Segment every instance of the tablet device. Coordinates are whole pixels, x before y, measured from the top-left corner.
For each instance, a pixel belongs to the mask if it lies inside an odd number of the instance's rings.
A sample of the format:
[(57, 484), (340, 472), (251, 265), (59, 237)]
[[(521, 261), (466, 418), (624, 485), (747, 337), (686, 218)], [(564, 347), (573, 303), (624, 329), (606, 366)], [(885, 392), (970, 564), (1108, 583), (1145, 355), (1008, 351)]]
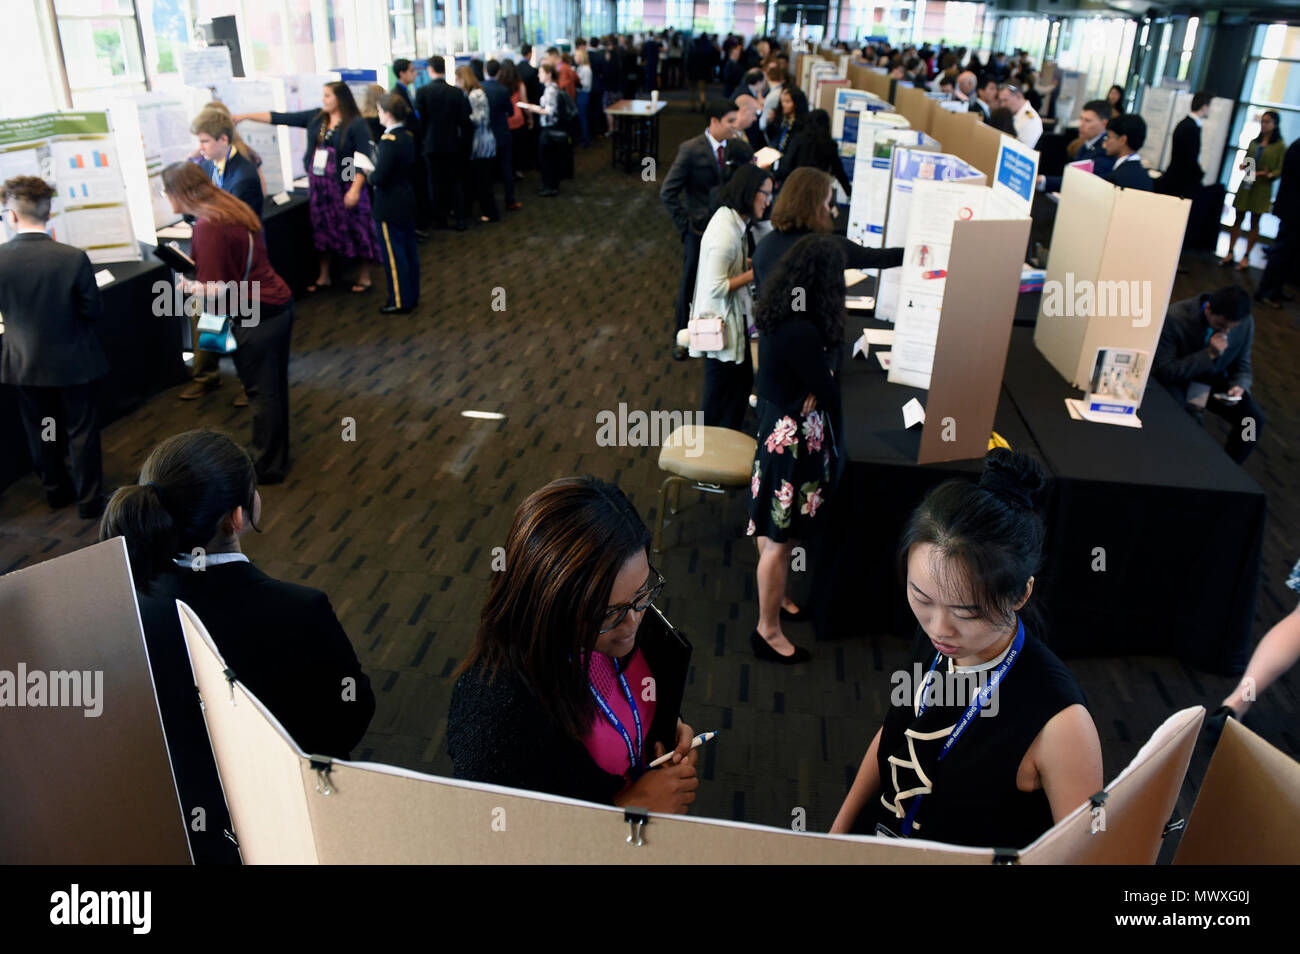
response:
[(183, 273), (192, 273), (196, 271), (196, 264), (192, 258), (183, 252), (173, 243), (155, 247), (153, 255), (172, 270)]

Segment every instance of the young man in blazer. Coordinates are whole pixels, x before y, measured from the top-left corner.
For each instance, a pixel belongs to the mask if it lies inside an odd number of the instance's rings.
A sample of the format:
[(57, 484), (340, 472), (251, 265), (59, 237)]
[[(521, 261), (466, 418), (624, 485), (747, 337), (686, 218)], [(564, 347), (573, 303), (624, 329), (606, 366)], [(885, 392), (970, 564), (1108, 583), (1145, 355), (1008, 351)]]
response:
[(687, 350), (676, 344), (676, 333), (687, 326), (689, 305), (693, 298), (701, 237), (710, 218), (709, 193), (714, 187), (722, 184), (726, 142), (734, 135), (739, 111), (736, 103), (728, 98), (711, 102), (708, 107), (708, 128), (700, 134), (682, 143), (661, 188), (661, 201), (669, 212), (684, 244), (683, 267), (676, 304), (673, 358), (682, 361), (687, 357)]
[[(1104, 177), (1109, 174), (1114, 164), (1114, 159), (1106, 154), (1105, 145), (1107, 126), (1112, 114), (1109, 104), (1102, 99), (1086, 102), (1080, 111), (1078, 148), (1070, 162), (1093, 161), (1093, 174)], [(1039, 176), (1039, 191), (1060, 192), (1063, 176)]]
[(1105, 142), (1106, 153), (1115, 161), (1111, 171), (1103, 177), (1114, 185), (1144, 191), (1154, 191), (1152, 181), (1147, 171), (1141, 164), (1138, 151), (1144, 144), (1146, 136), (1146, 123), (1139, 115), (1124, 114), (1114, 118), (1109, 125)]
[(1156, 191), (1185, 198), (1191, 198), (1200, 188), (1204, 174), (1199, 162), (1201, 146), (1201, 123), (1209, 111), (1211, 96), (1202, 90), (1194, 94), (1189, 115), (1179, 122), (1173, 132), (1171, 144), (1171, 157), (1169, 166), (1157, 182)]
[(469, 102), (465, 94), (445, 81), (444, 57), (434, 56), (428, 60), (428, 72), (431, 81), (417, 90), (416, 107), (420, 115), (433, 209), (432, 215), (434, 228), (445, 228), (449, 208), (457, 231), (466, 230), (466, 211), (462, 184), (465, 162), (470, 150), (473, 132)]
[(485, 67), (486, 77), (482, 85), (489, 104), (489, 116), (501, 173), (505, 187), (505, 206), (508, 211), (522, 208), (522, 204), (516, 199), (512, 149), (512, 138), (508, 124), (513, 108), (511, 94), (497, 79), (500, 71), (500, 62), (495, 59), (489, 59)]
[(397, 81), (389, 92), (400, 95), (405, 101), (408, 111), (404, 125), (412, 134), (416, 147), (416, 158), (409, 168), (409, 175), (416, 205), (415, 219), (417, 237), (423, 238), (432, 214), (428, 185), (428, 176), (422, 152), (423, 134), (415, 102), (417, 68), (408, 58), (397, 58), (392, 67)]
[[(98, 519), (104, 506), (98, 399), (95, 383), (109, 372), (108, 362), (92, 325), (102, 318), (102, 302), (90, 260), (82, 250), (55, 242), (45, 231), (55, 190), (40, 178), (22, 175), (5, 181), (1, 194), (6, 222), (17, 234), (0, 248), (0, 310), (5, 324), (0, 353), (0, 383), (15, 385), (34, 465), (42, 480), (48, 504), (55, 510), (75, 501), (82, 519)], [(65, 448), (71, 458), (71, 478), (62, 460)]]
[(215, 185), (245, 202), (260, 219), (263, 211), (263, 192), (257, 168), (233, 147), (234, 128), (221, 112), (214, 110), (202, 110), (192, 123), (191, 130), (197, 138), (199, 151), (202, 156), (199, 166)]

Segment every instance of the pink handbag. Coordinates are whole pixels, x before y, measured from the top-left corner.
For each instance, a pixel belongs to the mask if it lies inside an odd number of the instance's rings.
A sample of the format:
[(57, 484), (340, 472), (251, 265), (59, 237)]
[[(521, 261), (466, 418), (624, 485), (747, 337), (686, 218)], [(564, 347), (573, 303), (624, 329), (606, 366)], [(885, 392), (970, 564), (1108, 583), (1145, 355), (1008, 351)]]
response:
[(688, 324), (688, 328), (690, 339), (690, 350), (698, 352), (711, 352), (723, 350), (725, 343), (724, 323), (721, 317), (707, 315), (696, 318), (691, 318)]

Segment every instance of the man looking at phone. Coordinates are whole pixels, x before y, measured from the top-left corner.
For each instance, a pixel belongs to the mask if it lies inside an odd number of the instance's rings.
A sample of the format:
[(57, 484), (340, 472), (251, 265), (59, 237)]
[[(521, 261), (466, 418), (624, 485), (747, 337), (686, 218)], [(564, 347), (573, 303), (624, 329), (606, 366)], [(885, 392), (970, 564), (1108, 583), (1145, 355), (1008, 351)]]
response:
[(1243, 463), (1255, 448), (1263, 422), (1261, 409), (1249, 393), (1252, 383), (1251, 350), (1254, 330), (1248, 293), (1238, 286), (1228, 286), (1212, 293), (1170, 304), (1153, 363), (1153, 374), (1198, 421), (1207, 409), (1226, 419), (1232, 427), (1224, 450), (1238, 463)]

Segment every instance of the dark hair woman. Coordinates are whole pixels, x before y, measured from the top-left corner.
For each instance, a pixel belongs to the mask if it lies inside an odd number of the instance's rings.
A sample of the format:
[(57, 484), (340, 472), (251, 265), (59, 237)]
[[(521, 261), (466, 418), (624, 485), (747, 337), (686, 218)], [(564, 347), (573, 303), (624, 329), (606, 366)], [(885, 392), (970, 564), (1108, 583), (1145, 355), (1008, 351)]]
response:
[(319, 274), (308, 292), (330, 285), (330, 256), (358, 259), (358, 274), (351, 290), (359, 294), (371, 288), (369, 265), (380, 257), (368, 191), (365, 187), (374, 148), (367, 123), (360, 114), (350, 88), (340, 80), (324, 84), (321, 108), (290, 113), (266, 112), (240, 114), (233, 117), (236, 122), (244, 120), (305, 128), (307, 145), (303, 161), (309, 180), (310, 212), (315, 246), (319, 254)]
[(1234, 199), (1235, 220), (1230, 232), (1228, 253), (1220, 263), (1225, 266), (1233, 263), (1235, 243), (1243, 230), (1243, 223), (1247, 214), (1251, 217), (1245, 252), (1237, 266), (1238, 271), (1248, 270), (1250, 252), (1258, 240), (1259, 217), (1268, 212), (1272, 205), (1274, 183), (1280, 177), (1285, 153), (1285, 142), (1280, 134), (1280, 114), (1273, 110), (1266, 110), (1260, 115), (1258, 136), (1250, 142), (1238, 168), (1246, 170), (1251, 163), (1254, 167), (1254, 177), (1251, 182), (1241, 181)]
[(780, 96), (780, 108), (776, 124), (769, 123), (767, 132), (770, 145), (782, 152), (786, 150), (795, 132), (800, 129), (808, 114), (808, 101), (803, 91), (792, 85), (788, 85), (782, 89)]
[(749, 226), (764, 217), (772, 192), (770, 173), (751, 164), (738, 168), (719, 193), (719, 205), (701, 236), (699, 262), (691, 308), (693, 318), (720, 317), (723, 321), (722, 347), (712, 351), (691, 350), (691, 357), (706, 357), (702, 408), (704, 425), (742, 430), (754, 373), (747, 336), (752, 304), (749, 286), (753, 279), (752, 268), (747, 267)]
[(836, 442), (841, 427), (839, 382), (836, 377), (844, 330), (845, 259), (839, 242), (828, 235), (810, 235), (800, 239), (775, 269), (760, 297), (755, 318), (759, 334), (759, 370), (755, 386), (759, 424), (750, 490), (748, 534), (755, 537), (758, 548), (759, 623), (751, 635), (751, 646), (757, 658), (784, 663), (799, 663), (811, 657), (807, 651), (792, 644), (784, 635), (780, 620), (804, 618), (787, 593), (791, 549), (799, 542), (816, 535), (827, 520), (823, 509), (838, 480), (842, 464)]
[(1106, 95), (1106, 101), (1111, 108), (1112, 112), (1112, 116), (1118, 116), (1124, 114), (1123, 103), (1125, 92), (1125, 88), (1117, 84), (1111, 86)]
[(253, 412), (252, 451), (260, 482), (268, 484), (284, 481), (290, 466), (288, 365), (294, 314), (291, 291), (269, 262), (260, 220), (245, 203), (213, 184), (195, 164), (179, 162), (167, 166), (162, 173), (163, 190), (176, 212), (194, 216), (191, 255), (196, 264), (195, 279), (184, 282), (187, 293), (202, 296), (207, 313), (227, 316), (238, 348), (231, 354)]
[(1024, 847), (1087, 801), (1103, 785), (1101, 745), (1084, 697), (1072, 674), (1038, 637), (1043, 629), (1031, 599), (1041, 563), (1045, 530), (1037, 508), (1045, 487), (1044, 472), (1031, 458), (999, 448), (990, 453), (978, 484), (950, 479), (930, 492), (913, 514), (901, 540), (898, 557), (908, 599), (922, 632), (914, 645), (912, 671), (920, 680), (904, 680), (862, 763), (860, 771), (831, 829), (835, 832), (886, 830), (891, 834), (966, 845)]
[(797, 129), (791, 137), (778, 168), (778, 188), (783, 187), (785, 179), (794, 171), (800, 168), (810, 167), (830, 174), (836, 178), (846, 193), (851, 195), (852, 185), (845, 172), (840, 159), (838, 147), (831, 133), (830, 115), (823, 109), (817, 109), (810, 112), (801, 128)]
[[(804, 236), (815, 233), (831, 233), (836, 212), (831, 176), (826, 172), (806, 166), (793, 171), (786, 180), (772, 208), (771, 219), (773, 230), (757, 243), (752, 259), (756, 286), (761, 295), (766, 278), (796, 243)], [(862, 246), (842, 236), (833, 236), (843, 254), (847, 268), (870, 269), (899, 267), (903, 260), (902, 247), (881, 249)]]
[(1011, 110), (1004, 107), (998, 107), (991, 110), (988, 122), (993, 127), (1006, 135), (1015, 136), (1014, 116)]
[(647, 763), (664, 752), (656, 741), (653, 755), (643, 750), (651, 725), (656, 722), (656, 702), (641, 690), (654, 675), (654, 662), (638, 629), (665, 581), (648, 563), (649, 532), (621, 490), (593, 477), (557, 479), (529, 496), (516, 510), (505, 547), (505, 570), (494, 574), (472, 648), (458, 670), (449, 713), (447, 743), (456, 777), (610, 804), (633, 804), (664, 812), (685, 813), (698, 786), (691, 729), (677, 718), (674, 757), (661, 769), (646, 771)]
[(228, 846), (218, 815), (224, 808), (175, 603), (179, 599), (196, 612), (234, 675), (269, 708), (302, 750), (344, 758), (363, 736), (376, 706), (371, 686), (324, 592), (276, 580), (254, 567), (242, 552), (240, 538), (261, 520), (261, 499), (252, 459), (232, 438), (212, 430), (194, 430), (165, 439), (147, 456), (136, 484), (118, 488), (109, 501), (100, 524), (100, 540), (123, 536), (127, 547), (160, 708), (186, 817), (194, 807), (206, 808), (208, 835), (190, 837), (208, 859), (222, 859)]

